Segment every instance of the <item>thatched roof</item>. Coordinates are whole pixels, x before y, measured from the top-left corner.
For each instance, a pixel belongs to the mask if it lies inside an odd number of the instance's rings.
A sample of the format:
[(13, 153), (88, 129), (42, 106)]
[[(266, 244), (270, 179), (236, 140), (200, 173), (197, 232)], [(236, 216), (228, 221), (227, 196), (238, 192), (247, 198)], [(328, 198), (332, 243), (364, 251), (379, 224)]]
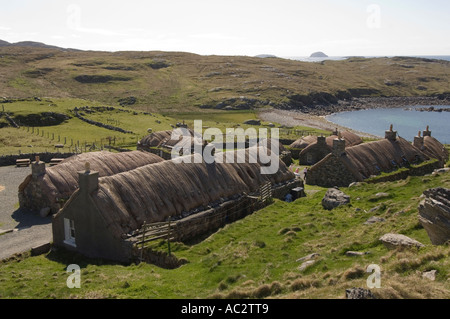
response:
[[(261, 166), (259, 163), (218, 163), (206, 164), (198, 153), (176, 159), (141, 167), (131, 171), (99, 179), (99, 189), (91, 195), (107, 225), (115, 236), (121, 237), (141, 227), (144, 221), (148, 223), (163, 221), (172, 216), (177, 216), (195, 209), (208, 206), (212, 202), (238, 194), (256, 192), (265, 181), (275, 184), (294, 179), (293, 173), (280, 161), (278, 173), (271, 175), (263, 175), (260, 170)], [(247, 149), (231, 153), (237, 157), (248, 156), (251, 152)], [(231, 152), (215, 154), (216, 158), (225, 155)], [(182, 163), (185, 159), (190, 159), (193, 163)]]
[(195, 143), (203, 144), (201, 135), (197, 134), (191, 129), (177, 128), (178, 129), (154, 132), (143, 138), (138, 142), (138, 147), (151, 148), (172, 148), (176, 145), (185, 148), (191, 149)]
[(381, 172), (388, 172), (395, 168), (396, 166), (403, 165), (403, 161), (405, 160), (411, 163), (428, 159), (421, 151), (403, 138), (398, 138), (394, 141), (384, 139), (377, 141), (361, 144), (351, 147), (345, 149), (346, 163), (355, 169), (365, 178), (367, 178), (371, 175), (375, 175)]
[(437, 159), (442, 162), (445, 163), (449, 158), (449, 154), (444, 145), (439, 142), (438, 140), (431, 136), (425, 136), (424, 138), (424, 142), (422, 152), (428, 156), (428, 157)]
[(298, 139), (288, 146), (291, 148), (298, 149), (303, 149), (307, 147), (309, 145), (316, 142), (317, 140), (317, 136), (309, 135)]
[[(345, 140), (346, 144), (345, 142), (346, 147), (354, 146), (362, 143), (363, 142), (361, 138), (356, 134), (349, 131), (342, 131), (341, 133), (340, 131), (341, 138)], [(331, 135), (326, 138), (326, 142), (331, 148), (333, 145), (333, 140), (339, 137), (337, 136), (339, 135)]]
[[(47, 197), (50, 203), (54, 203), (59, 199), (68, 198), (78, 187), (78, 171), (85, 171), (85, 163), (89, 161), (91, 169), (99, 172), (99, 176), (108, 176), (131, 170), (141, 166), (164, 161), (161, 157), (147, 152), (135, 151), (116, 153), (103, 151), (99, 152), (90, 152), (72, 156), (64, 160), (57, 165), (46, 168), (46, 173), (38, 178), (39, 186), (42, 190), (42, 194)], [(21, 185), (19, 189), (24, 189), (29, 185)], [(27, 178), (24, 183), (29, 183), (31, 179)]]
[[(316, 136), (308, 135), (310, 136), (303, 137), (297, 140), (290, 145), (291, 148), (302, 149), (304, 149), (310, 145), (316, 143), (317, 141), (317, 136)], [(360, 144), (363, 142), (361, 138), (356, 134), (352, 132), (348, 131), (344, 131), (340, 132), (341, 136), (346, 142), (346, 147), (348, 147)], [(331, 135), (326, 138), (326, 142), (331, 148), (333, 145), (333, 140), (339, 137), (337, 136), (339, 135)]]

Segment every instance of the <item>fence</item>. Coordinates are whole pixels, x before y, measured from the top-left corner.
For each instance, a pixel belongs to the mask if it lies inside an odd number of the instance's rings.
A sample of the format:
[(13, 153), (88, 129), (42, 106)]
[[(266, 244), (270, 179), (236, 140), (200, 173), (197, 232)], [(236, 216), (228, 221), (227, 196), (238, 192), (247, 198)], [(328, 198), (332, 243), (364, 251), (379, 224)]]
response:
[[(106, 150), (129, 151), (129, 149), (125, 149), (125, 147), (135, 147), (140, 138), (135, 136), (136, 140), (132, 142), (126, 141), (126, 137), (120, 137), (112, 136), (104, 138), (96, 139), (94, 141), (78, 140), (57, 134), (45, 130), (41, 127), (37, 127), (21, 126), (20, 128), (27, 131), (28, 133), (55, 141), (53, 149), (65, 150), (70, 153), (77, 153)], [(45, 149), (45, 153), (49, 150)], [(21, 152), (19, 149), (19, 155)]]
[(142, 227), (132, 235), (135, 239), (133, 244), (140, 254), (139, 258), (142, 262), (144, 251), (150, 242), (161, 239), (167, 240), (168, 255), (171, 256), (170, 242), (175, 240), (180, 241), (186, 241), (192, 239), (209, 231), (216, 230), (226, 224), (244, 217), (265, 206), (272, 202), (272, 190), (271, 183), (269, 182), (260, 187), (257, 196), (251, 196), (245, 195), (238, 199), (228, 201), (222, 204), (205, 211), (185, 217), (176, 221), (171, 218), (166, 222), (161, 222), (149, 224), (144, 223)]

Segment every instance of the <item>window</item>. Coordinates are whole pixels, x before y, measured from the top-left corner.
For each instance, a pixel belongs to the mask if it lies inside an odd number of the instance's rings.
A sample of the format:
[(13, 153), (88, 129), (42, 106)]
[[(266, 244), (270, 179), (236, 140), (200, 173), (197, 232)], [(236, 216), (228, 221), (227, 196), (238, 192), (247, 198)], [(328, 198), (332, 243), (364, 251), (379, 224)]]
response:
[(65, 238), (64, 243), (74, 247), (76, 247), (75, 238), (75, 228), (74, 221), (66, 218), (64, 218), (64, 222)]
[(306, 160), (307, 164), (313, 164), (313, 155), (311, 153), (307, 153), (307, 158)]

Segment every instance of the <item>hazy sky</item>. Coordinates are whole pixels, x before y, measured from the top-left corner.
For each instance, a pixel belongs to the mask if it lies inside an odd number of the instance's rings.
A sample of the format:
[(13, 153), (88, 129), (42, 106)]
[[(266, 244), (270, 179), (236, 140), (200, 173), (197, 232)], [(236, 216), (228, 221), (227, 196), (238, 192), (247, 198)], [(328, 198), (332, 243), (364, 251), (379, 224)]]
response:
[(126, 0), (0, 0), (0, 39), (12, 42), (31, 40), (68, 48), (114, 51), (123, 50), (155, 50), (184, 51), (202, 54), (241, 55), (273, 54), (279, 56), (307, 56), (316, 51), (322, 51), (331, 56), (360, 55), (450, 55), (450, 0), (381, 0), (377, 1), (353, 0), (334, 1), (330, 0), (219, 0)]

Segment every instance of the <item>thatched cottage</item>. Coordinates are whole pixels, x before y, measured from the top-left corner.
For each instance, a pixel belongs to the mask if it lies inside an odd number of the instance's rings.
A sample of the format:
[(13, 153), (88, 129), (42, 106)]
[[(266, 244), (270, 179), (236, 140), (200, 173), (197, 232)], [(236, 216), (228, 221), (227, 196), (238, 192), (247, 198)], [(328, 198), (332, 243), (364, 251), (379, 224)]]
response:
[(75, 155), (61, 161), (58, 165), (47, 167), (45, 162), (41, 161), (33, 162), (31, 166), (32, 173), (26, 177), (19, 187), (19, 199), (20, 207), (36, 211), (41, 211), (46, 214), (50, 213), (56, 213), (69, 198), (78, 187), (78, 171), (82, 170), (86, 162), (90, 163), (92, 169), (98, 172), (100, 177), (109, 176), (134, 169), (138, 167), (163, 161), (161, 157), (147, 152), (135, 151), (116, 153), (102, 151), (100, 152), (92, 152)]
[(346, 147), (349, 147), (361, 144), (362, 140), (359, 136), (351, 132), (347, 131), (333, 133), (337, 133), (327, 137), (319, 136), (316, 139), (316, 141), (310, 144), (303, 149), (299, 154), (299, 163), (302, 165), (312, 165), (318, 162), (322, 159), (332, 151), (333, 143), (334, 139), (338, 138), (342, 138), (345, 142)]
[[(170, 218), (177, 221), (174, 239), (179, 240), (188, 239), (209, 231), (213, 231), (231, 221), (251, 213), (255, 197), (248, 195), (257, 194), (262, 185), (269, 183), (272, 188), (272, 196), (281, 198), (293, 188), (298, 187), (301, 183), (279, 159), (279, 168), (276, 174), (267, 175), (261, 174), (262, 164), (256, 160), (256, 164), (250, 161), (227, 163), (214, 162), (210, 164), (205, 163), (199, 154), (195, 154), (140, 167), (127, 172), (100, 178), (97, 171), (82, 171), (78, 173), (80, 187), (53, 219), (53, 239), (55, 245), (79, 252), (90, 257), (96, 257), (126, 262), (135, 259), (134, 244), (137, 239), (134, 235), (144, 224), (162, 222)], [(253, 156), (248, 150), (233, 152), (232, 157), (241, 159)], [(219, 152), (216, 157), (225, 155)]]
[[(422, 162), (436, 157), (429, 152), (428, 155), (417, 147), (404, 139), (397, 136), (397, 132), (393, 130), (391, 125), (391, 129), (385, 132), (385, 139), (345, 148), (345, 140), (337, 138), (333, 141), (333, 147), (332, 152), (309, 169), (306, 182), (307, 184), (324, 186), (324, 187), (343, 186), (347, 186), (353, 182), (362, 181), (372, 176), (377, 175), (383, 172), (390, 172), (399, 168)], [(437, 147), (438, 142), (441, 146), (439, 154), (442, 154), (444, 148), (438, 141), (429, 139), (429, 149)]]
[(171, 153), (175, 146), (179, 148), (178, 152), (182, 151), (182, 149), (188, 149), (191, 153), (194, 153), (196, 144), (205, 145), (201, 135), (195, 132), (194, 130), (186, 128), (175, 128), (177, 129), (154, 132), (141, 139), (137, 144), (137, 149), (140, 150), (150, 152), (156, 154), (165, 159), (172, 159)]

